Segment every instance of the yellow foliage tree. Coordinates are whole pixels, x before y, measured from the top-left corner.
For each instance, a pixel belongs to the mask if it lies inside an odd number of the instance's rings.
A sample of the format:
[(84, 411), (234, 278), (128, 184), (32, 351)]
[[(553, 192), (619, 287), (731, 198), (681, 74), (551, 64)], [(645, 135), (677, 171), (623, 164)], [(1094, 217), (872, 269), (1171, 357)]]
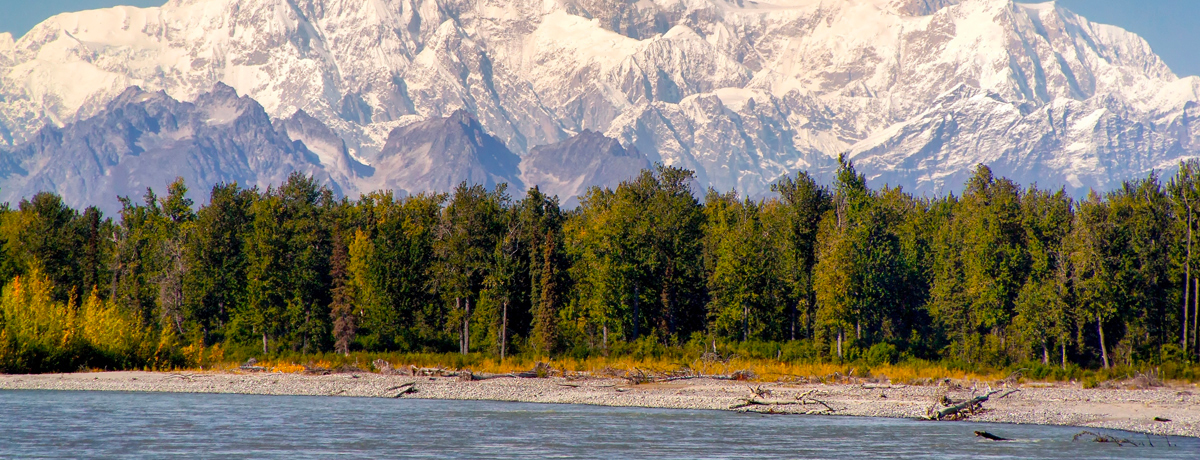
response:
[(8, 372), (60, 370), (78, 358), (82, 347), (78, 336), (74, 334), (76, 318), (73, 302), (65, 304), (53, 301), (51, 283), (35, 269), (28, 276), (14, 278), (4, 289), (0, 297), (0, 323), (3, 327), (0, 331), (0, 369)]
[(82, 367), (101, 367), (113, 369), (126, 369), (144, 367), (164, 368), (180, 364), (179, 345), (176, 335), (170, 329), (160, 334), (144, 326), (135, 313), (122, 308), (114, 302), (102, 300), (95, 289), (78, 307), (74, 298), (65, 303), (52, 300), (52, 283), (35, 269), (27, 275), (14, 278), (0, 293), (0, 372), (17, 372), (73, 371)]

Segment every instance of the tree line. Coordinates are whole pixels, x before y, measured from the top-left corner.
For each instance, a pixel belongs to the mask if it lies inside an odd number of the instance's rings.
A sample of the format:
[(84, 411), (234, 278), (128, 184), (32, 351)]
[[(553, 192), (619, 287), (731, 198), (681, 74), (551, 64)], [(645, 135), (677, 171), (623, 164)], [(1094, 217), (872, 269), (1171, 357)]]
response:
[(54, 194), (42, 193), (0, 210), (0, 279), (7, 280), (0, 307), (0, 369), (55, 369), (99, 360), (117, 367), (180, 361), (183, 347), (250, 347), (262, 353), (380, 351), (481, 353), (503, 357), (517, 353), (590, 355), (629, 343), (775, 342), (789, 345), (789, 359), (854, 360), (869, 354), (893, 361), (906, 357), (996, 366), (1035, 361), (1048, 365), (1093, 367), (1188, 362), (1200, 354), (1200, 282), (1191, 255), (1200, 197), (1200, 162), (1186, 162), (1165, 184), (1155, 174), (1076, 200), (1062, 190), (1023, 187), (978, 165), (960, 195), (922, 197), (886, 186), (874, 190), (845, 158), (828, 186), (801, 172), (777, 181), (771, 198), (754, 200), (732, 191), (695, 194), (692, 171), (660, 165), (612, 188), (591, 188), (570, 211), (534, 186), (515, 200), (503, 184), (492, 190), (464, 183), (450, 193), (397, 194), (378, 191), (355, 199), (339, 198), (312, 178), (294, 173), (284, 184), (262, 190), (232, 183), (213, 186), (208, 204), (196, 208), (182, 179), (171, 184), (163, 197), (149, 189), (139, 202), (122, 197), (119, 216), (107, 217), (94, 207), (75, 211)]

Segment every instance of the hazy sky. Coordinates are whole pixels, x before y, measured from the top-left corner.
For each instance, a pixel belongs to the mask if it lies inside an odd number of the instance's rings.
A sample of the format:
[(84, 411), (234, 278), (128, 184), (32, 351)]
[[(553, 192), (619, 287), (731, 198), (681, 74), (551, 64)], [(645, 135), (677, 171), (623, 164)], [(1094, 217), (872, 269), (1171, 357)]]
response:
[[(1178, 75), (1200, 75), (1200, 0), (1059, 0), (1059, 3), (1095, 22), (1114, 24), (1141, 35)], [(0, 31), (9, 31), (17, 38), (35, 25), (48, 17), (61, 12), (105, 7), (120, 4), (143, 6), (161, 5), (164, 0), (0, 0)]]

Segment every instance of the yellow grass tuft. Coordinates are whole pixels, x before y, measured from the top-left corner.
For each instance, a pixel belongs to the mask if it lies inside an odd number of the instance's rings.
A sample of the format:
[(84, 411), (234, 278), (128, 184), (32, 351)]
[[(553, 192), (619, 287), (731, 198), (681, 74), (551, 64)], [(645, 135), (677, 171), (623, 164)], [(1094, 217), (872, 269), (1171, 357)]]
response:
[[(369, 369), (366, 364), (382, 358), (396, 368), (414, 366), (419, 368), (468, 369), (476, 373), (505, 374), (532, 371), (538, 362), (545, 362), (556, 370), (571, 373), (586, 373), (597, 376), (621, 376), (638, 373), (665, 375), (699, 374), (728, 376), (738, 372), (749, 376), (752, 381), (767, 382), (786, 381), (833, 382), (844, 381), (848, 378), (907, 384), (930, 384), (944, 379), (988, 381), (1000, 380), (1006, 376), (998, 373), (968, 372), (922, 361), (877, 366), (869, 369), (860, 364), (816, 363), (791, 363), (765, 359), (747, 359), (737, 358), (726, 361), (655, 358), (638, 359), (630, 356), (610, 357), (591, 357), (583, 360), (567, 357), (552, 358), (548, 357), (523, 356), (507, 359), (502, 362), (497, 358), (472, 357), (469, 364), (463, 364), (464, 356), (452, 354), (376, 355), (363, 353), (353, 355), (351, 363), (357, 362), (359, 367)], [(335, 369), (341, 364), (324, 359), (309, 359), (293, 360), (281, 359), (261, 361), (257, 364), (271, 372), (298, 373), (305, 371), (305, 367)], [(215, 369), (235, 370), (239, 364), (228, 363)]]

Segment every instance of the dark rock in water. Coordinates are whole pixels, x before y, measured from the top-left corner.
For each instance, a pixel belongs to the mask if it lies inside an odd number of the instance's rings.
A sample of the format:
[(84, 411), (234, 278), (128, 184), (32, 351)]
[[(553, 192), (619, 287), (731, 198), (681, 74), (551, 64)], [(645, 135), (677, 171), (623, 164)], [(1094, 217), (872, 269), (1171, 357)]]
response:
[(975, 436), (995, 441), (1010, 441), (1010, 439), (1000, 437), (985, 431), (975, 431)]
[(202, 203), (208, 199), (208, 188), (217, 183), (236, 181), (248, 187), (283, 183), (292, 171), (314, 176), (319, 182), (334, 185), (317, 155), (275, 128), (261, 105), (247, 97), (240, 97), (228, 86), (218, 83), (211, 92), (199, 96), (194, 103), (176, 101), (161, 91), (152, 93), (132, 86), (111, 102), (96, 116), (61, 127), (46, 125), (29, 141), (16, 147), (0, 160), (0, 199), (13, 202), (45, 190), (60, 194), (66, 203), (76, 207), (95, 205), (110, 214), (120, 209), (118, 196), (128, 196), (138, 203), (148, 187), (162, 190), (177, 177), (183, 177), (192, 190), (193, 198)]
[(560, 143), (536, 147), (523, 159), (521, 166), (524, 181), (531, 185), (537, 185), (547, 195), (557, 195), (564, 204), (577, 203), (579, 196), (585, 193), (588, 187), (595, 186), (615, 188), (620, 182), (635, 177), (643, 170), (651, 167), (650, 161), (634, 147), (625, 148), (618, 141), (591, 130), (586, 130)]
[(384, 147), (372, 164), (375, 172), (371, 179), (363, 181), (361, 190), (399, 189), (414, 193), (426, 191), (449, 192), (462, 182), (483, 185), (490, 189), (502, 183), (508, 183), (510, 190), (521, 191), (524, 187), (519, 175), (520, 158), (497, 139), (486, 132), (476, 119), (465, 111), (460, 110), (445, 118), (436, 118), (393, 129)]

